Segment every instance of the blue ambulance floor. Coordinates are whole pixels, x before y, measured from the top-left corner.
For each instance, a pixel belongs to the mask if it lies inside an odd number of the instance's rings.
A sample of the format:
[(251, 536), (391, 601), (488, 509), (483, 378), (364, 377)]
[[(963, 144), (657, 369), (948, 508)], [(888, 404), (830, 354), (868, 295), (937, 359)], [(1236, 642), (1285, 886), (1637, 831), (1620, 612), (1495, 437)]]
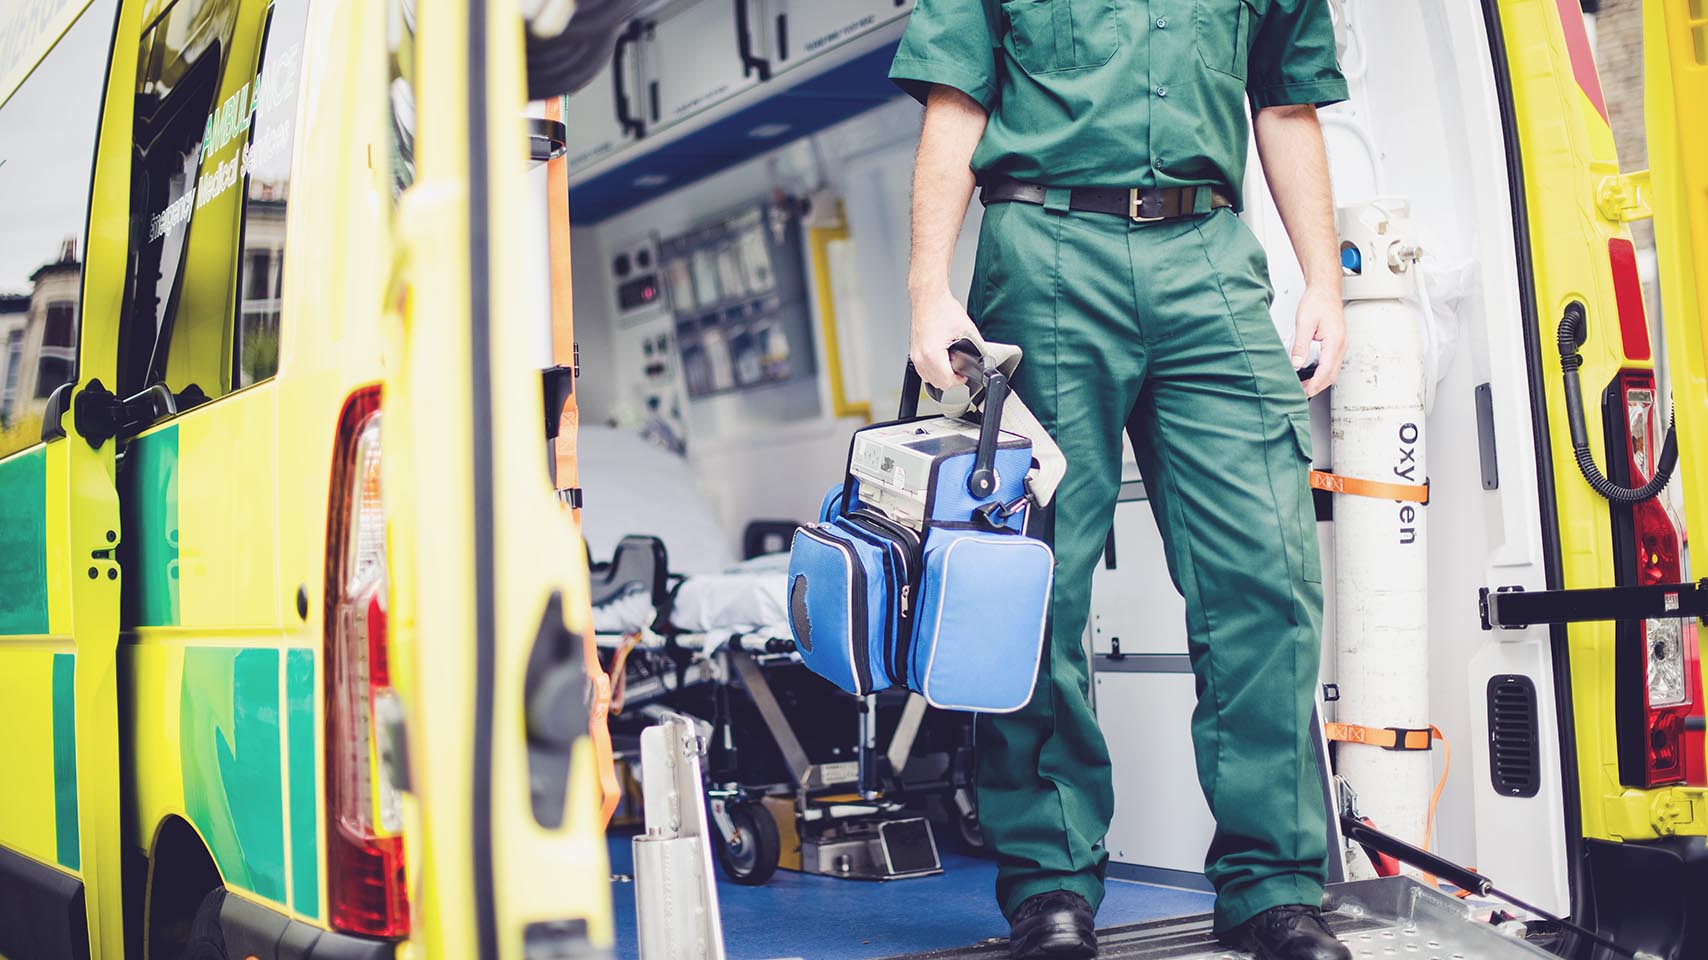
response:
[[(718, 873), (718, 888), (728, 960), (873, 960), (921, 951), (971, 945), (987, 938), (1007, 936), (1007, 927), (994, 903), (995, 862), (944, 852), (942, 876), (879, 883), (852, 881), (779, 870), (765, 886), (745, 887), (728, 882)], [(1098, 918), (1099, 927), (1205, 912), (1211, 908), (1213, 898), (1206, 893), (1111, 879)], [(612, 889), (618, 960), (637, 960), (634, 885), (616, 881)], [(612, 874), (633, 874), (629, 833), (609, 837)]]

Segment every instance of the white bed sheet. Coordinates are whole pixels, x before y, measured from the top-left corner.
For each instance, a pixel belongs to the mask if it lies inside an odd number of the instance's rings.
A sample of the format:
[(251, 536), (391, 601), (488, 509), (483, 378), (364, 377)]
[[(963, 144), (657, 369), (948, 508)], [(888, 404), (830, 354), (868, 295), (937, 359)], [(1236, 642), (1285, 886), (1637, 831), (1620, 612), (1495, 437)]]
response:
[[(690, 576), (676, 589), (669, 625), (676, 631), (689, 634), (789, 636), (787, 597), (788, 554), (766, 555), (732, 566), (725, 573)], [(649, 629), (657, 616), (644, 590), (638, 589), (626, 593), (594, 610), (595, 633), (615, 638)]]

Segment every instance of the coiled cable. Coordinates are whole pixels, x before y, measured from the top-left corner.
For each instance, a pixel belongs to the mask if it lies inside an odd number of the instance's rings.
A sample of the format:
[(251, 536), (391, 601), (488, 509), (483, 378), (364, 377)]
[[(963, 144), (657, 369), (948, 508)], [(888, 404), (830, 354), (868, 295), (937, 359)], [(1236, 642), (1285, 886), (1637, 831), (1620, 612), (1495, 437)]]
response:
[(1652, 477), (1640, 487), (1628, 487), (1615, 483), (1606, 477), (1595, 463), (1585, 427), (1579, 370), (1583, 357), (1576, 351), (1586, 338), (1586, 315), (1584, 305), (1574, 300), (1566, 306), (1557, 333), (1570, 432), (1575, 459), (1585, 480), (1599, 495), (1612, 502), (1623, 504), (1635, 504), (1651, 499), (1667, 486), (1676, 467), (1678, 455), (1674, 415), (1670, 419), (1661, 453)]

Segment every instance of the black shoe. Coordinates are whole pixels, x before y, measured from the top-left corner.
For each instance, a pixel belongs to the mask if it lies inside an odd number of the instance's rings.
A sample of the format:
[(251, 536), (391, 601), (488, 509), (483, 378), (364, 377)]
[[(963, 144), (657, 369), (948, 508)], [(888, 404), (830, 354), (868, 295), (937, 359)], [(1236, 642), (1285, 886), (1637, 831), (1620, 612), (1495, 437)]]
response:
[(1009, 944), (1011, 957), (1015, 960), (1088, 960), (1098, 955), (1092, 908), (1082, 896), (1068, 891), (1053, 891), (1028, 897), (1020, 904), (1012, 920)]
[(1352, 954), (1330, 931), (1318, 906), (1282, 905), (1263, 911), (1222, 938), (1225, 943), (1254, 954), (1257, 960), (1351, 960)]

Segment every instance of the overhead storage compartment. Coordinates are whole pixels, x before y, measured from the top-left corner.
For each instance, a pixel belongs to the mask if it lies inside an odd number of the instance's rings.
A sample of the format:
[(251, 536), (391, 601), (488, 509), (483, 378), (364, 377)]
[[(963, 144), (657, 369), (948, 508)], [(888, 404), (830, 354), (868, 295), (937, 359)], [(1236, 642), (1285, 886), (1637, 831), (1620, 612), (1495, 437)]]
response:
[(646, 128), (648, 137), (679, 124), (759, 83), (761, 71), (751, 66), (741, 52), (736, 21), (729, 0), (687, 0), (666, 6), (659, 15), (644, 20), (640, 55), (647, 96)]
[(639, 34), (639, 23), (631, 23), (631, 30), (619, 35), (614, 53), (584, 88), (565, 99), (564, 119), (566, 130), (570, 131), (567, 143), (567, 161), (572, 175), (613, 155), (638, 140), (641, 128), (637, 122), (625, 122), (635, 109), (635, 95), (639, 87), (637, 63), (630, 51)]
[(912, 9), (914, 0), (844, 0), (828, 3), (823, 0), (735, 0), (738, 9), (745, 7), (759, 46), (758, 55), (773, 77), (802, 66), (894, 21), (903, 20)]
[(577, 225), (589, 225), (769, 149), (819, 130), (900, 95), (886, 75), (913, 0), (857, 0), (829, 5), (817, 0), (688, 0), (660, 7), (654, 14), (633, 20), (614, 43), (612, 62), (586, 87), (567, 98), (565, 111), (571, 172), (571, 209)]

